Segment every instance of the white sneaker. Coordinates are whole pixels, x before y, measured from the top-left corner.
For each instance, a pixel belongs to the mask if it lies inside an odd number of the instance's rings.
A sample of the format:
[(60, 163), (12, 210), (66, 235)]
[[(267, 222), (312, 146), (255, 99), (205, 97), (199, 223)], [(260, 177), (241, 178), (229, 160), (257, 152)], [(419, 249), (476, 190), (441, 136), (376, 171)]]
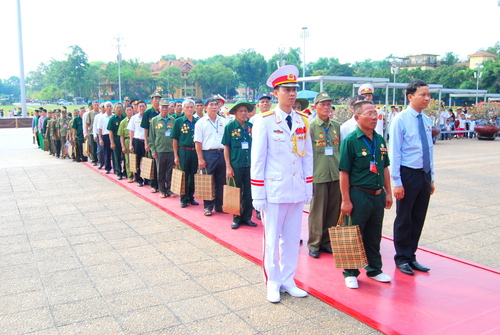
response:
[(267, 291), (267, 297), (268, 301), (272, 303), (276, 303), (280, 302), (280, 294), (279, 290), (269, 289)]
[(388, 275), (384, 273), (381, 273), (377, 275), (372, 277), (368, 277), (376, 281), (381, 282), (388, 283), (386, 282), (391, 282), (392, 278)]
[(285, 293), (285, 292), (292, 296), (292, 297), (296, 297), (300, 298), (307, 297), (308, 293), (305, 291), (295, 286), (294, 287), (287, 288), (289, 287), (282, 287), (280, 288), (280, 292)]
[(354, 276), (350, 276), (345, 278), (345, 283), (347, 287), (353, 289), (357, 289), (358, 287), (358, 281), (356, 277)]

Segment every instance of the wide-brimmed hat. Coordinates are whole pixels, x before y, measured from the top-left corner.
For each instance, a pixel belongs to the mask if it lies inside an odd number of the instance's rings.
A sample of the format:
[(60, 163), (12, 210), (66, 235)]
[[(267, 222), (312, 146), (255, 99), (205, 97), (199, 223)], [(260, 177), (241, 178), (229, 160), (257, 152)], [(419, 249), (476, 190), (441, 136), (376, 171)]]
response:
[(255, 105), (255, 104), (248, 103), (247, 101), (237, 101), (235, 105), (229, 110), (229, 114), (235, 114), (236, 111), (239, 107), (244, 106), (247, 108), (248, 112), (250, 112), (254, 109)]
[(296, 98), (296, 102), (300, 102), (301, 105), (301, 109), (302, 111), (306, 109), (309, 105), (309, 103), (308, 99), (304, 98)]

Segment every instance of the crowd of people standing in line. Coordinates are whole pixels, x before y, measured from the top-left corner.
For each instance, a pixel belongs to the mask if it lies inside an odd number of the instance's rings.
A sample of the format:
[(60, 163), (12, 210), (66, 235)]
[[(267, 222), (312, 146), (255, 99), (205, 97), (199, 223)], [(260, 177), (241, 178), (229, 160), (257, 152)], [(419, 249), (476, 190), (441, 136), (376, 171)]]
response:
[[(56, 157), (65, 158), (71, 153), (76, 162), (86, 161), (105, 171), (140, 187), (149, 184), (152, 193), (159, 193), (159, 198), (178, 197), (171, 190), (172, 169), (177, 165), (185, 174), (185, 194), (180, 196), (180, 208), (200, 205), (195, 199), (194, 176), (200, 169), (206, 169), (215, 184), (215, 200), (203, 200), (203, 214), (208, 217), (216, 213), (225, 214), (222, 207), (222, 190), (227, 178), (234, 178), (236, 187), (241, 189), (241, 213), (232, 217), (231, 229), (238, 229), (241, 225), (258, 226), (251, 219), (254, 208), (264, 224), (264, 268), (269, 302), (280, 302), (280, 293), (286, 292), (295, 297), (304, 297), (308, 294), (296, 286), (294, 279), (297, 264), (303, 206), (310, 204), (308, 248), (310, 257), (317, 260), (322, 252), (332, 254), (328, 231), (342, 215), (350, 216), (352, 224), (360, 226), (368, 260), (366, 275), (377, 282), (389, 282), (393, 279), (383, 272), (380, 251), (381, 234), (384, 211), (392, 206), (393, 193), (397, 204), (397, 214), (394, 228), (395, 264), (402, 273), (413, 276), (414, 270), (425, 272), (430, 270), (418, 262), (415, 255), (430, 196), (434, 190), (433, 174), (431, 120), (422, 113), (431, 99), (427, 83), (418, 80), (409, 84), (406, 91), (411, 104), (403, 112), (389, 114), (389, 149), (384, 138), (384, 118), (373, 104), (373, 85), (363, 85), (349, 103), (353, 118), (341, 126), (334, 118), (332, 100), (326, 92), (319, 93), (314, 100), (313, 113), (303, 112), (310, 103), (297, 98), (298, 70), (295, 66), (284, 66), (274, 72), (267, 81), (279, 103), (271, 111), (271, 95), (260, 94), (255, 104), (240, 100), (230, 110), (221, 96), (214, 96), (205, 101), (188, 99), (181, 102), (170, 102), (157, 93), (151, 95), (151, 108), (143, 100), (131, 102), (127, 97), (123, 103), (91, 102), (88, 110), (84, 107), (74, 110), (72, 115), (64, 109), (54, 111), (38, 110), (32, 126), (40, 147)], [(155, 160), (154, 177), (149, 180), (141, 178), (140, 163), (143, 156)], [(344, 269), (345, 286), (353, 289), (358, 288), (359, 269)], [(130, 153), (136, 154), (135, 166), (131, 169)]]

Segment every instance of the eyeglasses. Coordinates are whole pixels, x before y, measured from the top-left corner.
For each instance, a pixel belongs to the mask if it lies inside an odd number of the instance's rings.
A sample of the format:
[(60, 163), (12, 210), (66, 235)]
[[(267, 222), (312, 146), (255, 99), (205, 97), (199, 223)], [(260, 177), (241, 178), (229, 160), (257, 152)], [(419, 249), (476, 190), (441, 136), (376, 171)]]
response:
[(376, 117), (378, 116), (377, 112), (366, 112), (364, 113), (359, 113), (359, 115), (361, 115), (366, 116), (371, 118)]

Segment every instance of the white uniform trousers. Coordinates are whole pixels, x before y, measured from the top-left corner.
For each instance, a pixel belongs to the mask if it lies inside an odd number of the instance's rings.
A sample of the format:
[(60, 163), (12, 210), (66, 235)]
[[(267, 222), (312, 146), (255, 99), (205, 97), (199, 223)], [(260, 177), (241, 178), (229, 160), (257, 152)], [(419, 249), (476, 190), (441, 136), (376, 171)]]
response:
[(266, 211), (263, 212), (263, 222), (265, 230), (264, 241), (264, 272), (268, 289), (279, 290), (281, 286), (288, 287), (295, 287), (294, 277), (297, 266), (300, 243), (301, 227), (304, 203), (304, 202), (297, 203), (268, 203)]

